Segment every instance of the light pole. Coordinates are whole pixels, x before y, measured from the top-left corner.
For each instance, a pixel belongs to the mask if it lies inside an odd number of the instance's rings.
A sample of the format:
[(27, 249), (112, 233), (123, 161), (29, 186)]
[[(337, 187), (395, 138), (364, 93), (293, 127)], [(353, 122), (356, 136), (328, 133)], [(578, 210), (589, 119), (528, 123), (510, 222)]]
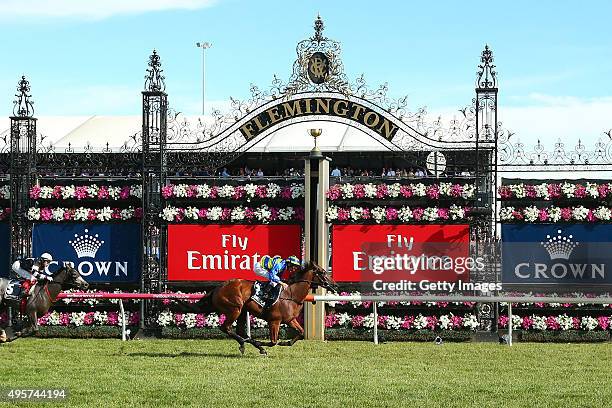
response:
[(212, 44), (208, 42), (197, 42), (196, 45), (197, 47), (202, 48), (202, 114), (204, 117), (205, 113), (205, 51), (212, 46)]

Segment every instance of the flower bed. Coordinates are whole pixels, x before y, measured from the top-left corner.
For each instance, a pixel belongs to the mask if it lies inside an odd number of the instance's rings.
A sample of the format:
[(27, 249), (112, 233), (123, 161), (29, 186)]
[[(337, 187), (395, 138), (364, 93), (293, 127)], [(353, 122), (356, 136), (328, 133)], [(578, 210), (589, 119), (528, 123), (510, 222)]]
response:
[(577, 183), (564, 182), (562, 183), (550, 183), (530, 184), (520, 183), (501, 186), (498, 190), (501, 200), (509, 200), (524, 199), (533, 201), (535, 199), (547, 200), (570, 199), (608, 199), (612, 197), (612, 184), (608, 183), (594, 183), (588, 182), (583, 184)]
[(469, 212), (469, 208), (453, 205), (448, 208), (429, 207), (425, 208), (417, 207), (412, 208), (407, 206), (399, 207), (382, 207), (378, 206), (373, 208), (354, 206), (342, 207), (331, 205), (326, 212), (327, 220), (331, 222), (373, 221), (377, 223), (386, 222), (407, 222), (412, 221), (423, 222), (427, 222), (455, 220), (461, 220), (465, 219)]
[[(533, 315), (523, 316), (513, 315), (512, 322), (513, 329), (517, 329), (537, 331), (562, 331), (575, 330), (592, 331), (599, 330), (606, 331), (612, 329), (611, 324), (611, 316), (598, 316), (600, 317), (586, 316), (578, 317), (565, 314), (544, 316), (532, 314)], [(507, 328), (509, 323), (509, 317), (506, 315), (500, 315), (498, 321), (499, 328)]]
[(443, 183), (427, 185), (422, 183), (406, 184), (395, 183), (391, 184), (379, 183), (355, 184), (345, 183), (332, 185), (327, 192), (328, 199), (332, 201), (337, 200), (360, 199), (368, 198), (373, 199), (388, 199), (422, 197), (426, 197), (430, 199), (450, 198), (465, 199), (473, 198), (475, 194), (475, 184), (463, 184)]
[[(390, 341), (421, 341), (432, 342), (439, 336), (443, 341), (458, 342), (471, 341), (473, 337), (473, 332), (465, 330), (463, 331), (441, 330), (436, 331), (428, 330), (394, 330), (378, 329), (379, 342)], [(325, 340), (358, 340), (371, 342), (373, 338), (373, 331), (371, 330), (344, 328), (329, 328), (325, 330)]]
[(142, 217), (142, 207), (135, 208), (131, 206), (127, 208), (113, 208), (109, 207), (97, 208), (89, 208), (81, 207), (77, 208), (47, 207), (39, 208), (33, 207), (29, 208), (27, 214), (28, 219), (32, 221), (51, 221), (55, 222), (72, 221), (104, 221), (119, 220), (123, 221), (132, 220), (140, 220)]
[(304, 207), (270, 207), (267, 205), (262, 205), (258, 207), (245, 207), (241, 206), (233, 207), (222, 207), (218, 206), (205, 208), (189, 207), (184, 208), (180, 207), (168, 206), (158, 215), (164, 220), (170, 222), (197, 221), (227, 221), (237, 223), (265, 223), (281, 221), (304, 221)]
[(528, 222), (532, 223), (539, 222), (570, 222), (574, 221), (581, 222), (599, 222), (612, 220), (612, 208), (603, 206), (599, 206), (595, 208), (587, 208), (583, 206), (567, 207), (560, 207), (554, 206), (539, 208), (535, 206), (531, 206), (523, 208), (516, 208), (511, 206), (501, 208), (500, 213), (500, 219), (504, 222)]
[(91, 184), (93, 185), (82, 185), (34, 186), (29, 190), (29, 197), (36, 200), (41, 199), (72, 200), (70, 199), (82, 200), (87, 199), (110, 200), (126, 200), (132, 198), (142, 198), (142, 187), (138, 185), (109, 186)]
[[(38, 319), (39, 326), (63, 326), (67, 327), (94, 326), (121, 326), (122, 322), (120, 313), (115, 311), (93, 311), (87, 312), (83, 311), (77, 312), (64, 312), (52, 311), (47, 313)], [(131, 312), (125, 311), (126, 325), (138, 325), (140, 321), (140, 316), (139, 312)]]
[[(377, 327), (389, 330), (462, 330), (475, 331), (479, 326), (476, 315), (468, 313), (462, 316), (451, 314), (437, 316), (433, 315), (425, 316), (421, 314), (415, 315), (407, 315), (402, 317), (391, 315), (378, 315)], [(372, 329), (375, 323), (373, 313), (366, 315), (351, 315), (347, 313), (331, 313), (326, 315), (325, 322), (325, 328), (332, 328)]]
[(162, 187), (162, 195), (165, 199), (176, 198), (215, 199), (225, 199), (238, 200), (245, 199), (249, 201), (253, 199), (296, 199), (304, 197), (304, 186), (300, 184), (294, 183), (289, 186), (281, 186), (275, 183), (261, 184), (254, 184), (250, 183), (245, 185), (220, 185), (222, 186), (204, 184), (196, 185), (180, 184), (174, 185), (172, 184)]

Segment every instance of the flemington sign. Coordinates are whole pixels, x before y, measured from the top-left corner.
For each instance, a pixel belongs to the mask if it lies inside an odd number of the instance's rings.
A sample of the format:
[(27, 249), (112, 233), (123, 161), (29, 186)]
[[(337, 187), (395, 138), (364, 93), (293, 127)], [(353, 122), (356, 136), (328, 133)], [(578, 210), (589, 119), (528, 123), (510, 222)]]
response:
[(247, 140), (251, 140), (275, 124), (295, 118), (300, 117), (319, 115), (325, 115), (344, 118), (354, 121), (371, 129), (379, 135), (388, 140), (392, 140), (398, 130), (398, 126), (379, 113), (361, 104), (350, 100), (328, 97), (307, 97), (304, 98), (281, 102), (263, 111), (245, 123), (240, 128), (240, 132)]

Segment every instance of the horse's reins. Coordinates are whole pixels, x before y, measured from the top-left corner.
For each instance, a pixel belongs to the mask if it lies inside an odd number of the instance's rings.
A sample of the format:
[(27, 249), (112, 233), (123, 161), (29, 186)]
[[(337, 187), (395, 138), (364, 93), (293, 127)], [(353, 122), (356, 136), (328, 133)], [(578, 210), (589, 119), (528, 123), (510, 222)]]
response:
[[(313, 284), (313, 281), (311, 280), (299, 279), (301, 280), (294, 281), (291, 283), (308, 283), (310, 288)], [(299, 302), (291, 297), (292, 298), (288, 298), (280, 297), (280, 300), (286, 300), (291, 301), (299, 305), (303, 305), (304, 302)], [(290, 290), (289, 291), (290, 296), (292, 296), (292, 290), (290, 285), (286, 287)]]

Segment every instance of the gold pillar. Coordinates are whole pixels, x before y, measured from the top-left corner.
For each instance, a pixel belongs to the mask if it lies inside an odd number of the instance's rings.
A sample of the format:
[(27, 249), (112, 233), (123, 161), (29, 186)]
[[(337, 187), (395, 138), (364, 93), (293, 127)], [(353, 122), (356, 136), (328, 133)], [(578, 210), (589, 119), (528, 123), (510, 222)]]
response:
[[(311, 259), (327, 270), (328, 264), (329, 234), (325, 216), (327, 203), (325, 194), (329, 186), (329, 159), (321, 157), (306, 159), (305, 166), (305, 256), (307, 260)], [(309, 340), (324, 340), (325, 302), (312, 303), (308, 302), (304, 304), (304, 320), (305, 338)], [(325, 289), (319, 287), (314, 294), (325, 294)], [(316, 180), (315, 189), (313, 192), (313, 180)], [(312, 207), (316, 205), (316, 215)], [(315, 229), (312, 223), (317, 224)]]

